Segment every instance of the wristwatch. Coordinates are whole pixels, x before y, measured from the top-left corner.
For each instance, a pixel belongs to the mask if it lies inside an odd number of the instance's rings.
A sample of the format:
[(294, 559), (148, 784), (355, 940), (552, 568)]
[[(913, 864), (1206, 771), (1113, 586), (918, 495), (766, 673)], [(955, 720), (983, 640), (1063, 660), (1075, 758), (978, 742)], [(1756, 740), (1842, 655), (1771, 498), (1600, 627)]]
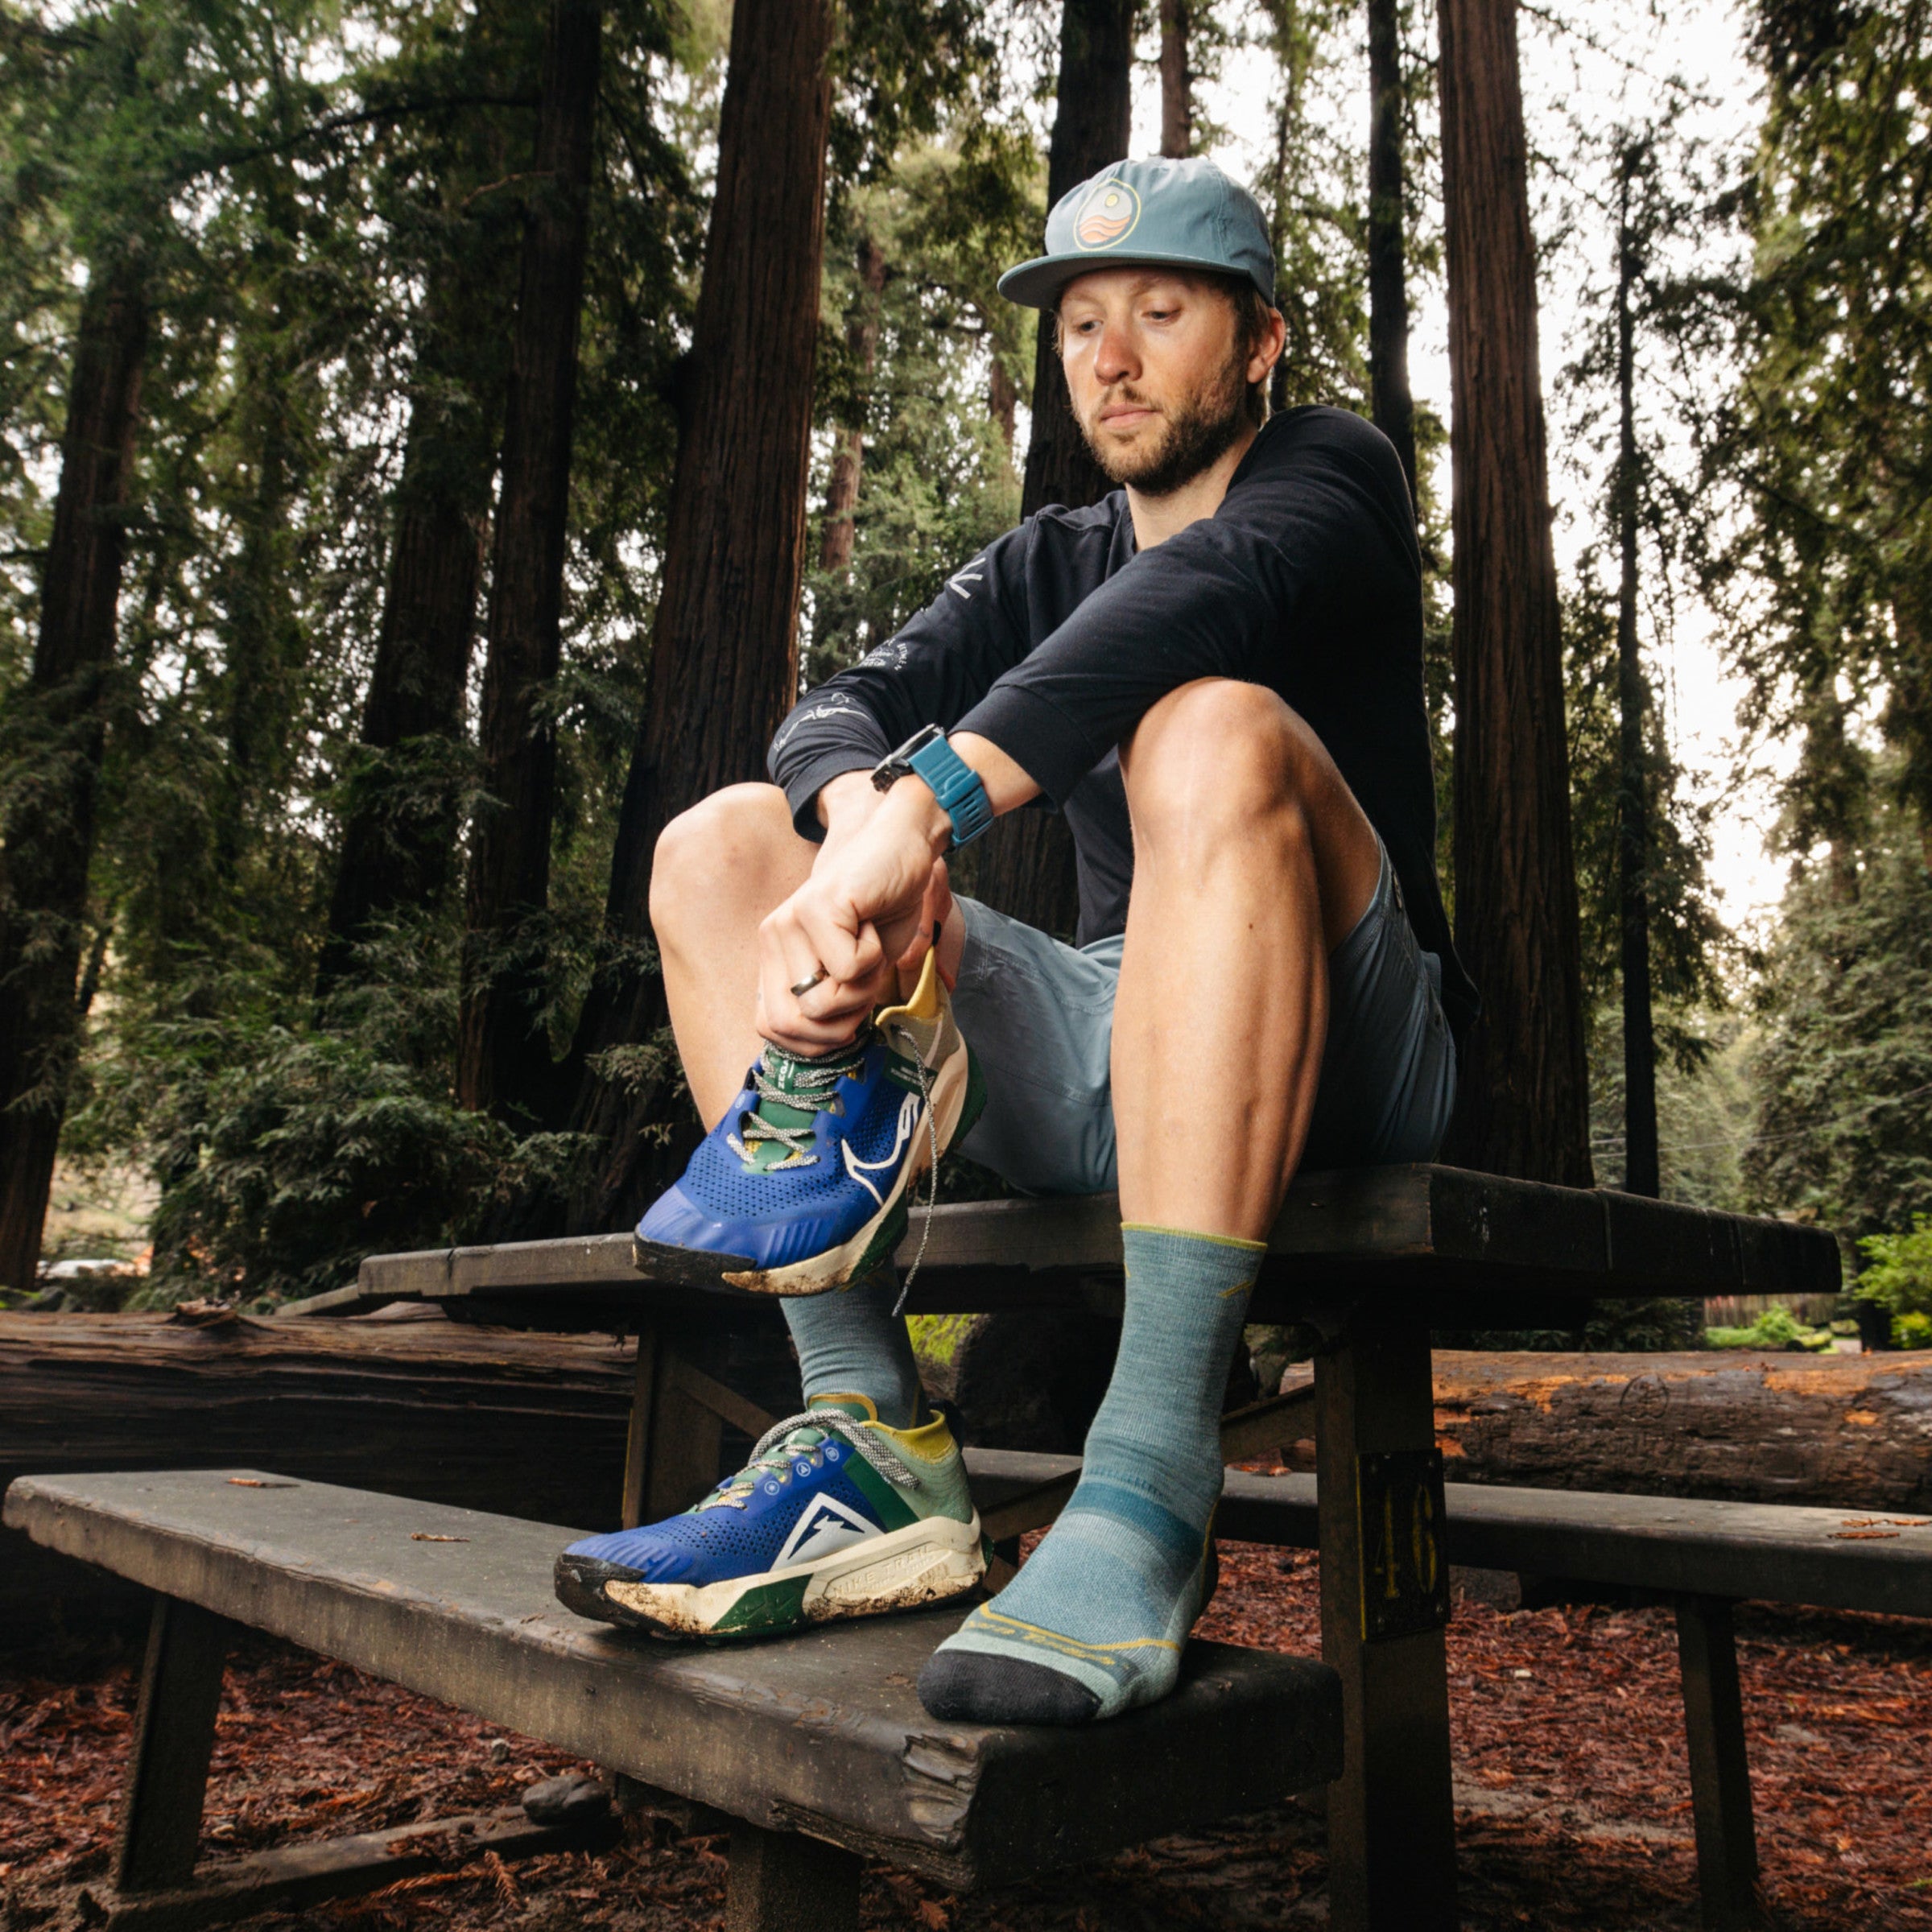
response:
[(883, 793), (908, 773), (918, 775), (929, 787), (952, 822), (951, 848), (957, 849), (985, 831), (993, 820), (993, 811), (980, 775), (950, 746), (944, 728), (928, 724), (879, 763), (871, 774), (873, 786)]

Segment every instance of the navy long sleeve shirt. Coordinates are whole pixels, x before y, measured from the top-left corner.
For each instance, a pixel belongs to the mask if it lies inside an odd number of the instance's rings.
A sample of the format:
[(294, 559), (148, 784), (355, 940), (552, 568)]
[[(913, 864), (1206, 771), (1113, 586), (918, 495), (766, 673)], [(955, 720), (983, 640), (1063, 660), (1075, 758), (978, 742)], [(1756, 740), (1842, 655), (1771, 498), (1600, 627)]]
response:
[(1077, 849), (1082, 943), (1123, 931), (1132, 875), (1132, 835), (1117, 748), (1150, 708), (1179, 685), (1208, 675), (1253, 683), (1274, 691), (1315, 730), (1385, 845), (1418, 943), (1440, 957), (1444, 1009), (1459, 1038), (1477, 1007), (1476, 993), (1454, 953), (1436, 873), (1435, 794), (1423, 686), (1421, 565), (1407, 486), (1392, 445), (1364, 419), (1335, 408), (1298, 408), (1269, 420), (1248, 451), (1216, 513), (1139, 554), (1124, 491), (1086, 509), (1043, 508), (960, 570), (934, 603), (884, 644), (810, 694), (783, 722), (767, 758), (802, 834), (817, 840), (816, 795), (835, 776), (869, 767), (928, 721), (985, 737), (1019, 764), (1067, 818)]

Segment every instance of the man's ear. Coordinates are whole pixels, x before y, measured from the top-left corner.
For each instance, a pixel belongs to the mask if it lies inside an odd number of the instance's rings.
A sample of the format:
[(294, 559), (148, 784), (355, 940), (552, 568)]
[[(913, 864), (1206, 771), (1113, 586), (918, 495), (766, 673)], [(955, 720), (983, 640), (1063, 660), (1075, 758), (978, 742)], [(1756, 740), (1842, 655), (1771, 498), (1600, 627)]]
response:
[(1285, 349), (1286, 324), (1279, 309), (1270, 308), (1265, 332), (1256, 346), (1248, 365), (1247, 380), (1250, 385), (1266, 380)]

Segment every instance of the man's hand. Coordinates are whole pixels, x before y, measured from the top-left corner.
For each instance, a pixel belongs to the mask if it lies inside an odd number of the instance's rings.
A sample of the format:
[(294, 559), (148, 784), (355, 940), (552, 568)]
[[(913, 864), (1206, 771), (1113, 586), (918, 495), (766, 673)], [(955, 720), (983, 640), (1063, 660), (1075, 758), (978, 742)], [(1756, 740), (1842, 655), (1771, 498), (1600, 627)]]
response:
[[(923, 781), (909, 776), (881, 795), (864, 774), (849, 774), (825, 787), (819, 806), (828, 833), (810, 880), (764, 920), (760, 930), (760, 1033), (780, 1046), (805, 1055), (826, 1052), (844, 1044), (873, 1006), (898, 996), (897, 972), (917, 965), (952, 904), (942, 854), (950, 840), (951, 824)], [(826, 976), (802, 996), (790, 990), (815, 976), (822, 965)]]

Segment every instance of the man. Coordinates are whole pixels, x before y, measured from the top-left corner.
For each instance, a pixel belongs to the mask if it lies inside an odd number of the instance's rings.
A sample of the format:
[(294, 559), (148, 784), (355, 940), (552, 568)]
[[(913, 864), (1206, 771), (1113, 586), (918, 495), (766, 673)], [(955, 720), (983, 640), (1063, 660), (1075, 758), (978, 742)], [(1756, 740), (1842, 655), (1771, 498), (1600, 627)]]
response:
[[(1267, 379), (1284, 344), (1266, 229), (1253, 199), (1203, 160), (1123, 162), (1060, 201), (1047, 222), (1047, 253), (1002, 279), (1004, 294), (1051, 312), (1075, 410), (1097, 459), (1121, 489), (1089, 510), (1046, 509), (993, 544), (897, 637), (799, 706), (772, 745), (772, 785), (733, 787), (672, 824), (658, 849), (651, 903), (678, 1046), (710, 1137), (638, 1231), (665, 1269), (783, 1294), (809, 1406), (765, 1439), (745, 1472), (670, 1522), (574, 1544), (559, 1560), (559, 1592), (584, 1614), (661, 1632), (731, 1635), (968, 1593), (984, 1572), (977, 1518), (945, 1422), (926, 1415), (889, 1262), (916, 1179), (953, 1143), (1030, 1191), (1119, 1192), (1127, 1274), (1122, 1342), (1074, 1498), (1018, 1578), (939, 1647), (919, 1680), (927, 1707), (942, 1719), (1082, 1723), (1164, 1696), (1212, 1583), (1220, 1401), (1267, 1234), (1295, 1166), (1430, 1158), (1447, 1124), (1455, 1085), (1449, 1013), (1465, 1020), (1475, 998), (1452, 954), (1434, 868), (1435, 804), (1422, 689), (1420, 572), (1411, 506), (1393, 450), (1359, 417), (1310, 408), (1265, 423)], [(1065, 946), (948, 892), (945, 856), (998, 815), (1039, 798), (1066, 813), (1080, 858), (1080, 945)]]

